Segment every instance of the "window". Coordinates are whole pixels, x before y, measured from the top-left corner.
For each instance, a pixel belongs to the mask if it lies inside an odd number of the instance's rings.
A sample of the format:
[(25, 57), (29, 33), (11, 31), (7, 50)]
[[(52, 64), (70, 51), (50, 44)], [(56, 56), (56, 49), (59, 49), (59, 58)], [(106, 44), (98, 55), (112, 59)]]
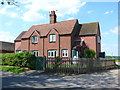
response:
[(68, 57), (68, 51), (69, 50), (66, 49), (62, 50), (62, 57)]
[(48, 50), (48, 57), (56, 57), (56, 50)]
[(56, 40), (56, 35), (55, 34), (51, 34), (49, 38), (50, 38), (50, 42), (55, 42)]
[(38, 37), (36, 36), (32, 36), (32, 43), (38, 43)]
[(20, 53), (21, 51), (20, 50), (16, 50), (16, 53)]
[(102, 42), (101, 41), (100, 36), (98, 36), (98, 43)]
[(33, 52), (32, 50), (32, 54), (36, 56), (39, 56), (39, 51), (38, 50), (34, 50)]

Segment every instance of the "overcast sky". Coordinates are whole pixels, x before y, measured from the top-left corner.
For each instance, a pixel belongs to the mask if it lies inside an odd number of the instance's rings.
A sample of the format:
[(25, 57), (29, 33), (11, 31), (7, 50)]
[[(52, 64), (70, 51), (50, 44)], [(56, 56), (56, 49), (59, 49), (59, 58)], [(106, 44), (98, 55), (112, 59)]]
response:
[(78, 19), (80, 24), (81, 23), (100, 22), (100, 27), (102, 39), (101, 45), (102, 43), (102, 51), (106, 51), (106, 55), (118, 55), (118, 3), (116, 2), (83, 2), (80, 0), (21, 0), (20, 4), (19, 2), (19, 7), (13, 6), (3, 5), (5, 6), (0, 5), (0, 39), (1, 41), (5, 41), (14, 42), (14, 40), (21, 32), (29, 29), (32, 25), (49, 23), (49, 11), (53, 10), (57, 10), (57, 22), (62, 21), (74, 19)]

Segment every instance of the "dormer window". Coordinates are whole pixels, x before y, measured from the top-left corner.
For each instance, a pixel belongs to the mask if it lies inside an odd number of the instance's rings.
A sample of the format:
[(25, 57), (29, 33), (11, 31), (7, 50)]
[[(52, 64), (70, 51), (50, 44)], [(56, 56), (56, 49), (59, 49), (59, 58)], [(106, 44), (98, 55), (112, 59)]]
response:
[(51, 34), (49, 38), (51, 39), (49, 39), (51, 43), (52, 42), (55, 42), (56, 40), (56, 35), (55, 34)]
[(38, 43), (38, 36), (32, 36), (32, 43)]

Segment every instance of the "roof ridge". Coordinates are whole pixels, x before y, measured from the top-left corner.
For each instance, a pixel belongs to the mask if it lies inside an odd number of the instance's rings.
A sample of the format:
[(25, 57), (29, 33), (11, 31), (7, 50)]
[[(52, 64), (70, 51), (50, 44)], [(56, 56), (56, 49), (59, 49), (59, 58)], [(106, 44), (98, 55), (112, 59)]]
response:
[(89, 23), (81, 23), (84, 24), (98, 24), (100, 22), (91, 22)]
[(4, 43), (8, 43), (15, 44), (13, 42), (1, 41), (0, 42)]
[[(54, 23), (54, 24), (59, 23), (71, 21), (77, 20), (79, 19), (72, 19), (74, 20), (70, 20), (62, 21)], [(51, 23), (46, 23), (47, 24), (43, 24), (31, 25), (34, 26), (43, 25), (47, 25)], [(52, 25), (53, 24), (51, 24), (51, 25)]]

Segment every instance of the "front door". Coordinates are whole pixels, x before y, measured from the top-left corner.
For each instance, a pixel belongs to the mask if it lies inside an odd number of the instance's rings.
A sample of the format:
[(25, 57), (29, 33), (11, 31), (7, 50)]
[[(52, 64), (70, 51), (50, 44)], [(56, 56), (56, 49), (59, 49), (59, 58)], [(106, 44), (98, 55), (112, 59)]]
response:
[(73, 57), (78, 58), (79, 58), (79, 56), (80, 52), (75, 50), (72, 50), (72, 58), (75, 58)]

